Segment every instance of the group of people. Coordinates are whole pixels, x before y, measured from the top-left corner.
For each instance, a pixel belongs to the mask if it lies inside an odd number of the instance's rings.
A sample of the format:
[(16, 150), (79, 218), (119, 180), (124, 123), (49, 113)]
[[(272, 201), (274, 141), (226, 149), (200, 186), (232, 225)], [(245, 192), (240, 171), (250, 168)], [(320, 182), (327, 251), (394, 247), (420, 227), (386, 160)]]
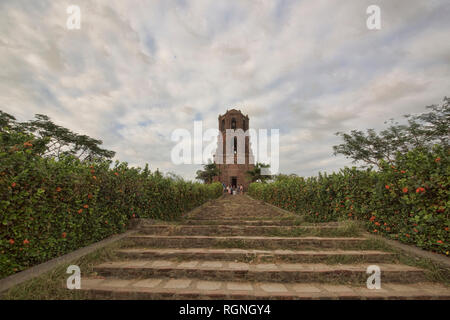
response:
[(242, 184), (240, 185), (233, 185), (235, 186), (229, 185), (225, 186), (225, 184), (223, 184), (224, 192), (225, 194), (225, 192), (232, 195), (237, 194), (243, 194), (244, 192), (244, 188)]

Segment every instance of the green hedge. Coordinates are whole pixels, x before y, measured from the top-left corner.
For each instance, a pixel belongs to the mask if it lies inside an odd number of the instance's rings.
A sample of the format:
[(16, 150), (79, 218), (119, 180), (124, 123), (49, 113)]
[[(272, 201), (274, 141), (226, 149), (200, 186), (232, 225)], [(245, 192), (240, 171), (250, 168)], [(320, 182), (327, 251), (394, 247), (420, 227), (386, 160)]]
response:
[[(129, 168), (126, 163), (117, 163), (112, 168), (110, 160), (87, 164), (72, 157), (66, 157), (59, 161), (39, 157), (33, 154), (33, 136), (17, 133), (0, 133), (1, 148), (0, 153), (0, 277), (6, 276), (100, 240), (111, 235), (125, 231), (130, 219), (141, 217), (170, 220), (180, 216), (180, 214), (222, 194), (222, 187), (219, 183), (208, 185), (174, 180), (161, 176), (158, 172), (152, 173), (147, 169)], [(15, 142), (11, 148), (11, 138)]]
[(414, 150), (397, 157), (395, 165), (381, 164), (381, 169), (377, 171), (346, 168), (329, 175), (319, 173), (319, 176), (305, 179), (301, 177), (285, 177), (269, 184), (254, 183), (249, 186), (249, 195), (288, 210), (304, 215), (308, 221), (315, 222), (335, 221), (343, 217), (362, 220), (370, 232), (387, 236), (432, 251), (448, 255), (450, 249), (449, 220), (450, 194), (450, 166), (448, 150), (436, 147), (433, 152)]

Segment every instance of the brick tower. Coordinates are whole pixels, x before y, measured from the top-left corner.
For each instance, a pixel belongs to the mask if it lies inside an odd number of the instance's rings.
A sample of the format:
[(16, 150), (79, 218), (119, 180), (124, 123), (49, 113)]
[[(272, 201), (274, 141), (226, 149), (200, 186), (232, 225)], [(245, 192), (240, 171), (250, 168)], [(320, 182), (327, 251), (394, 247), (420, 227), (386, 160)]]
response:
[[(249, 136), (244, 137), (241, 135), (242, 142), (238, 142), (238, 137), (233, 136), (239, 132), (246, 132), (249, 128), (249, 120), (248, 115), (243, 115), (240, 110), (233, 109), (228, 111), (223, 115), (219, 115), (218, 120), (218, 124), (221, 134), (218, 138), (222, 140), (222, 144), (219, 140), (217, 152), (214, 156), (214, 161), (219, 169), (221, 174), (213, 179), (225, 184), (234, 186), (243, 185), (246, 192), (250, 183), (246, 174), (246, 172), (254, 168), (254, 159), (250, 147), (251, 145)], [(229, 135), (231, 133), (230, 139), (231, 147), (228, 153), (226, 152), (227, 130)], [(223, 159), (219, 162), (219, 157)], [(221, 148), (223, 152), (219, 152)]]

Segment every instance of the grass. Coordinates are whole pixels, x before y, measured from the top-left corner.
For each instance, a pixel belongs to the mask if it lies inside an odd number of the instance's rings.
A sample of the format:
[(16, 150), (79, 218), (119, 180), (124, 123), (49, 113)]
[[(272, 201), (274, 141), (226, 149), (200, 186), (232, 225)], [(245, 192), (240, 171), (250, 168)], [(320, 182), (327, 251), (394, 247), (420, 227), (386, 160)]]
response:
[(81, 284), (85, 276), (92, 274), (93, 270), (93, 266), (103, 262), (115, 260), (119, 259), (114, 250), (124, 245), (118, 242), (97, 250), (76, 260), (63, 264), (48, 272), (38, 277), (29, 280), (12, 288), (2, 295), (0, 298), (6, 300), (75, 300), (88, 299), (87, 295), (79, 290), (70, 290), (66, 288), (66, 281), (69, 276), (66, 272), (68, 265), (76, 265), (80, 267), (81, 273)]
[(369, 238), (365, 241), (361, 242), (356, 245), (352, 245), (353, 250), (376, 250), (381, 251), (394, 252), (393, 248), (381, 239), (377, 239)]
[(419, 268), (423, 269), (428, 280), (432, 282), (439, 282), (447, 286), (450, 286), (450, 268), (448, 268), (436, 263), (429, 259), (424, 258), (409, 254), (402, 250), (394, 248), (387, 243), (381, 239), (369, 238), (366, 242), (362, 243), (358, 249), (363, 250), (376, 250), (390, 252), (396, 254), (396, 258), (392, 263), (401, 264)]
[(341, 223), (335, 227), (331, 227), (321, 228), (320, 225), (312, 225), (307, 227), (287, 228), (277, 228), (273, 230), (269, 233), (270, 236), (287, 237), (300, 237), (305, 236), (328, 237), (358, 237), (361, 233), (362, 230), (359, 224), (354, 221), (346, 221)]
[(244, 242), (246, 241), (238, 239), (235, 239), (231, 240), (225, 240), (217, 241), (213, 246), (213, 248), (248, 248), (248, 245)]
[(432, 260), (411, 255), (407, 254), (402, 251), (398, 251), (398, 263), (415, 267), (420, 268), (425, 270), (425, 273), (428, 279), (433, 282), (439, 282), (445, 285), (450, 287), (450, 268), (443, 266), (433, 262)]
[(144, 218), (142, 218), (149, 221), (150, 222), (144, 225), (176, 225), (183, 224), (183, 223), (182, 219), (168, 220), (149, 219), (148, 219)]

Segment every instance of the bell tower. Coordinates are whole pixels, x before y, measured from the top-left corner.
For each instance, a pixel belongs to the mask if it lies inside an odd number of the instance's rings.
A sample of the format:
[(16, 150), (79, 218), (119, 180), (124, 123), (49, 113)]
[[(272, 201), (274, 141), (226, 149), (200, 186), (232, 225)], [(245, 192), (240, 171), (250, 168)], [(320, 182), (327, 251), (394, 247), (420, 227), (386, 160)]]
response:
[[(237, 186), (243, 184), (244, 190), (248, 190), (249, 181), (246, 172), (254, 168), (254, 159), (251, 150), (250, 138), (248, 134), (243, 135), (249, 128), (249, 119), (248, 115), (243, 115), (240, 110), (232, 109), (227, 111), (224, 115), (219, 115), (218, 120), (218, 125), (220, 133), (218, 139), (221, 139), (218, 144), (218, 148), (214, 160), (220, 171), (220, 175), (214, 179), (226, 185)], [(227, 151), (227, 140), (230, 145)], [(231, 137), (226, 137), (228, 133)]]

